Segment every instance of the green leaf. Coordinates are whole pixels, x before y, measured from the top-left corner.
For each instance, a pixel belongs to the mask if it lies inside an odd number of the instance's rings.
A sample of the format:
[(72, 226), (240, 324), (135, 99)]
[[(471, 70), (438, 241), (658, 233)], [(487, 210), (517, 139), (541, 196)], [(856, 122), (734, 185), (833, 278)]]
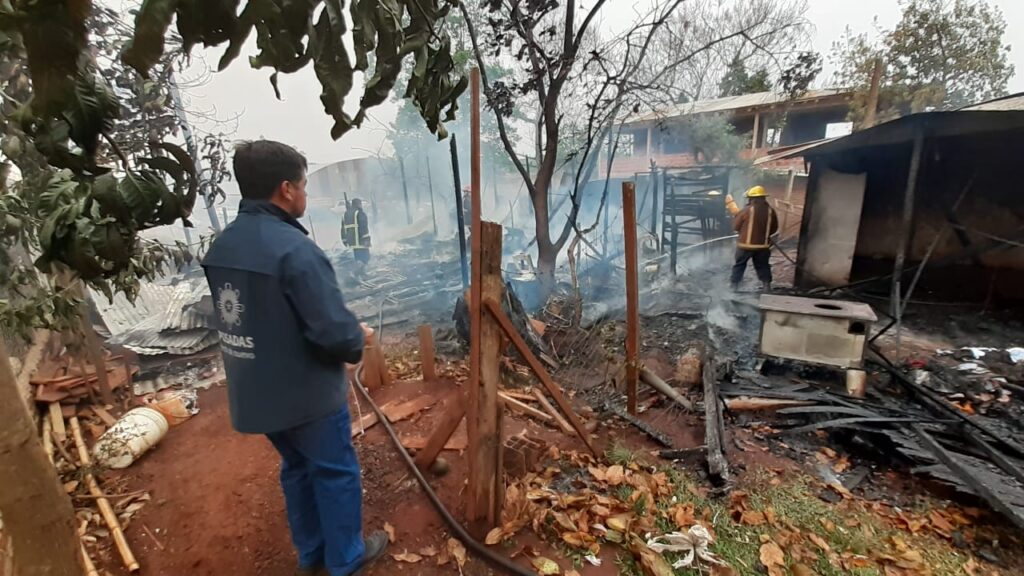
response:
[(178, 0), (144, 0), (136, 15), (134, 35), (122, 55), (123, 61), (134, 68), (146, 78), (150, 70), (160, 59), (164, 51), (164, 38), (176, 11), (178, 4)]

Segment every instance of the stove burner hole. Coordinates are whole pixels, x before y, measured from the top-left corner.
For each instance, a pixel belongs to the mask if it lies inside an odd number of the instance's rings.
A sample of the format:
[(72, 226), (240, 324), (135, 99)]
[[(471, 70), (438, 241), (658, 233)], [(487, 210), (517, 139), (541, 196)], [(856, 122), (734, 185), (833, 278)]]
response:
[(837, 305), (822, 303), (817, 303), (813, 305), (817, 308), (825, 310), (830, 310), (835, 311), (842, 310), (842, 307)]

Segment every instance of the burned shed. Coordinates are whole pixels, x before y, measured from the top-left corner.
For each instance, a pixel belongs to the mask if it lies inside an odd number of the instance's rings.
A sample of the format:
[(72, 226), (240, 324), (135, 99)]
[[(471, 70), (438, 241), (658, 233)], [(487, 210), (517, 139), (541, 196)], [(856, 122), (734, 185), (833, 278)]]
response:
[(1024, 152), (1024, 96), (1020, 95), (953, 111), (914, 114), (798, 151), (810, 165), (795, 280), (799, 287), (838, 287), (877, 278), (894, 280), (883, 285), (897, 301), (914, 295), (970, 301), (991, 299), (1020, 300), (1024, 295), (1024, 209), (1021, 205)]

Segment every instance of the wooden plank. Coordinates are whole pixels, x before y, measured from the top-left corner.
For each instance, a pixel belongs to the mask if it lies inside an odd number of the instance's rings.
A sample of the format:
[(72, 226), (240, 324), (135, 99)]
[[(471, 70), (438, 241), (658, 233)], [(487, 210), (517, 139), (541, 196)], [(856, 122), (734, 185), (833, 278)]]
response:
[(595, 457), (600, 457), (591, 443), (587, 433), (573, 411), (571, 406), (558, 386), (552, 379), (517, 331), (509, 318), (505, 315), (497, 301), (493, 300), (485, 300), (483, 303), (490, 315), (496, 319), (504, 332), (525, 360), (538, 379), (554, 399), (556, 403), (580, 438)]
[(550, 414), (561, 429), (567, 434), (573, 434), (574, 432), (572, 427), (558, 411), (554, 408), (540, 389), (535, 388), (533, 391), (536, 398), (545, 410), (546, 412)]
[[(476, 471), (475, 484), (470, 491), (470, 497), (476, 500), (476, 515), (472, 520), (485, 521), (488, 529), (500, 523), (500, 510), (494, 510), (498, 500), (497, 494), (502, 481), (498, 458), (501, 444), (499, 414), (500, 365), (502, 354), (502, 335), (500, 327), (489, 315), (479, 316), (479, 384), (477, 388), (477, 411), (468, 413), (470, 418), (475, 420), (476, 451), (470, 453), (470, 459)], [(503, 291), (501, 264), (502, 226), (489, 222), (481, 222), (478, 235), (481, 244), (480, 253), (480, 291), (482, 299), (500, 299)]]
[(117, 419), (112, 416), (104, 407), (95, 405), (91, 408), (96, 414), (103, 422), (106, 426), (111, 427), (116, 423)]
[(525, 393), (507, 389), (503, 389), (499, 392), (504, 395), (521, 401), (528, 402), (532, 402), (536, 401), (536, 397), (532, 394)]
[(728, 482), (729, 478), (728, 463), (724, 453), (724, 436), (721, 405), (718, 394), (717, 370), (713, 358), (709, 353), (703, 372), (705, 415), (705, 444), (707, 448), (707, 459), (710, 478), (714, 484), (721, 486)]
[(514, 411), (531, 417), (546, 423), (554, 423), (554, 418), (549, 414), (525, 404), (514, 398), (507, 396), (500, 392), (499, 394), (503, 405)]
[[(467, 399), (467, 430), (470, 456), (468, 470), (468, 480), (469, 492), (466, 511), (467, 519), (471, 524), (482, 517), (486, 517), (486, 511), (479, 509), (479, 501), (480, 472), (476, 464), (476, 457), (480, 452), (480, 439), (478, 429), (479, 397), (481, 361), (481, 301), (482, 287), (480, 177), (479, 168), (480, 137), (479, 130), (480, 82), (479, 69), (473, 68), (470, 75), (471, 93), (471, 183), (470, 191), (471, 205), (471, 268), (469, 310), (470, 336), (470, 369)], [(477, 536), (481, 536), (481, 530), (477, 529)]]
[[(442, 449), (446, 447), (450, 439), (462, 421), (466, 413), (466, 402), (462, 395), (458, 393), (455, 400), (436, 427), (434, 433), (430, 436), (422, 450), (417, 455), (415, 459), (416, 466), (422, 470), (428, 469)], [(467, 448), (469, 443), (467, 434), (466, 444)]]
[(70, 421), (72, 433), (85, 474), (86, 483), (92, 495), (96, 500), (97, 505), (111, 533), (118, 551), (126, 568), (131, 572), (138, 571), (140, 567), (131, 550), (124, 535), (116, 514), (113, 508), (105, 496), (94, 476), (89, 470), (91, 466), (90, 456), (82, 435), (81, 429), (77, 417), (72, 417)]
[(54, 461), (54, 444), (52, 434), (52, 421), (48, 418), (43, 418), (42, 429), (42, 439), (43, 449), (52, 464)]
[(371, 334), (366, 337), (364, 345), (362, 362), (363, 370), (363, 376), (361, 380), (367, 390), (375, 390), (380, 388), (384, 385), (381, 370), (379, 364), (379, 357), (376, 350), (376, 338), (374, 334)]
[(50, 419), (55, 438), (60, 442), (66, 441), (67, 435), (64, 419), (61, 407), (59, 403), (53, 402), (48, 405)]
[(637, 415), (637, 388), (639, 377), (639, 325), (638, 282), (638, 263), (635, 203), (635, 185), (631, 182), (622, 182), (622, 195), (626, 273), (626, 321), (627, 331), (625, 347), (626, 353), (626, 376), (627, 410), (631, 415)]
[[(400, 404), (393, 402), (383, 405), (381, 410), (390, 423), (395, 423), (407, 419), (432, 406), (436, 403), (437, 399), (429, 396), (421, 396)], [(353, 437), (372, 427), (379, 422), (376, 413), (369, 411), (362, 416), (359, 420), (353, 423), (351, 433)]]
[(436, 380), (435, 361), (435, 349), (431, 325), (422, 325), (418, 327), (418, 332), (420, 348), (420, 356), (423, 378), (425, 382)]

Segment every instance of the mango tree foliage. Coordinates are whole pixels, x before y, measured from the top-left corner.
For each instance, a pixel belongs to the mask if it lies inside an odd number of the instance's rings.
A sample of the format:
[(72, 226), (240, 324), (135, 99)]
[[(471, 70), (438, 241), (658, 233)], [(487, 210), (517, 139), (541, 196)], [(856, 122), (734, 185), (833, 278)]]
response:
[[(275, 89), (279, 73), (293, 73), (310, 64), (322, 86), (321, 103), (335, 122), (330, 132), (335, 139), (362, 122), (367, 110), (385, 101), (405, 61), (413, 67), (404, 97), (413, 101), (430, 130), (445, 137), (443, 122), (454, 118), (456, 100), (467, 83), (454, 69), (448, 37), (435, 25), (448, 14), (449, 3), (437, 0), (353, 0), (347, 7), (343, 0), (145, 0), (135, 15), (134, 30), (126, 35), (120, 58), (110, 58), (109, 29), (91, 37), (92, 17), (105, 9), (87, 0), (0, 0), (0, 82), (4, 90), (2, 129), (3, 176), (0, 200), (0, 285), (0, 322), (21, 331), (34, 326), (55, 326), (76, 308), (70, 285), (76, 277), (111, 295), (114, 290), (134, 295), (140, 278), (151, 278), (168, 262), (182, 263), (188, 256), (184, 246), (165, 246), (140, 239), (139, 232), (183, 220), (186, 226), (201, 184), (192, 158), (175, 145), (162, 141), (175, 126), (146, 115), (125, 120), (126, 109), (161, 105), (168, 77), (161, 65), (169, 56), (185, 56), (196, 46), (227, 46), (218, 66), (225, 69), (239, 56), (248, 37), (255, 35), (258, 52), (248, 59), (253, 68), (270, 68)], [(351, 118), (342, 107), (358, 71), (367, 77), (357, 112)], [(148, 142), (122, 137), (125, 127), (152, 128)], [(351, 56), (342, 39), (351, 34), (353, 48)], [(139, 81), (120, 81), (136, 73)], [(110, 68), (128, 64), (114, 75)]]

